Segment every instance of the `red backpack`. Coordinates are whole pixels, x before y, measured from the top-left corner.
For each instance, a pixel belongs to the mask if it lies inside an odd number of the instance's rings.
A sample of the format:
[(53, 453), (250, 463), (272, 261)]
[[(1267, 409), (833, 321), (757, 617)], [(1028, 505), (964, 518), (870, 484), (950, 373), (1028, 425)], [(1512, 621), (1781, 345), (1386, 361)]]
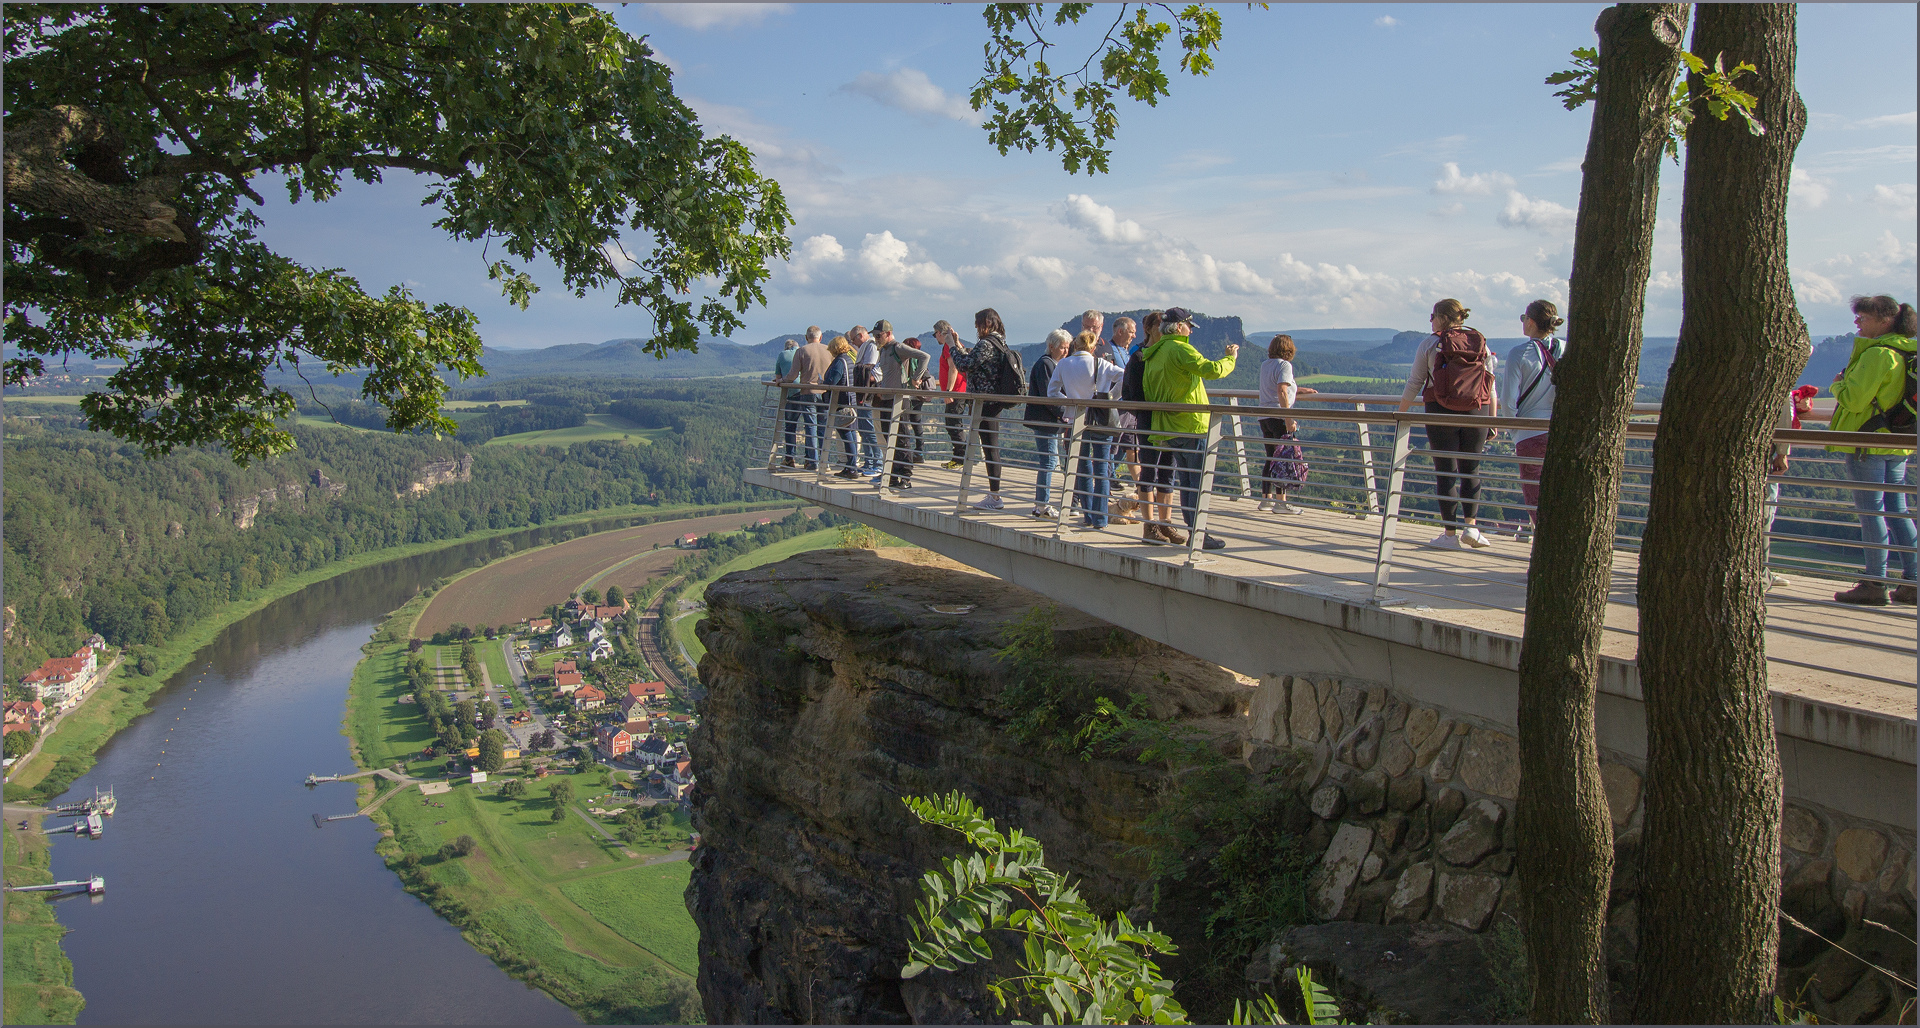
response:
[(1483, 409), (1492, 399), (1493, 375), (1489, 366), (1491, 355), (1483, 335), (1473, 328), (1448, 328), (1439, 333), (1429, 383), (1423, 393), (1423, 400), (1460, 413), (1474, 413)]

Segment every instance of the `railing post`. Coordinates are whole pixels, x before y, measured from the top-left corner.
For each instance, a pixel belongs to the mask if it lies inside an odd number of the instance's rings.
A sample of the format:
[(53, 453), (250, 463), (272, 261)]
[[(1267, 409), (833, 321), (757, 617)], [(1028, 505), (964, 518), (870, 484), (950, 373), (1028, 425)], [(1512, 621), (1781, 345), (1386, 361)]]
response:
[[(1067, 430), (1062, 446), (1061, 465), (1063, 476), (1061, 491), (1066, 502), (1059, 505), (1053, 537), (1058, 539), (1062, 533), (1067, 517), (1074, 505), (1076, 479), (1073, 474), (1072, 454), (1075, 441), (1082, 435), (1087, 408), (1077, 406), (1075, 415)], [(1089, 490), (1094, 487), (1092, 476), (1088, 475)], [(1086, 502), (1090, 511), (1090, 497)]]
[(1372, 600), (1376, 605), (1385, 602), (1406, 468), (1410, 452), (1411, 419), (1403, 414), (1396, 414), (1393, 454), (1388, 480), (1388, 489), (1381, 518), (1381, 525), (1375, 565), (1375, 580)]
[[(1245, 438), (1245, 424), (1243, 419), (1238, 413), (1231, 415), (1231, 433), (1234, 438), (1240, 487), (1240, 498), (1250, 498), (1251, 494)], [(1229, 406), (1240, 407), (1239, 397), (1228, 397)]]
[[(883, 444), (881, 473), (889, 478), (896, 477), (892, 474), (898, 466), (898, 449), (905, 395), (896, 392), (890, 399), (889, 430)], [(876, 485), (876, 489), (882, 489), (882, 485)]]
[[(1362, 464), (1362, 471), (1366, 510), (1376, 512), (1379, 508), (1377, 489), (1377, 480), (1374, 456), (1371, 450), (1371, 435), (1368, 423), (1363, 418), (1357, 424)], [(1354, 407), (1356, 411), (1364, 414), (1367, 410), (1365, 403), (1355, 402)]]
[(828, 396), (825, 423), (822, 427), (820, 452), (817, 464), (817, 482), (824, 484), (828, 467), (831, 463), (830, 456), (835, 435), (838, 407), (839, 389), (830, 387), (827, 392)]
[(790, 392), (785, 385), (775, 383), (774, 387), (778, 392), (778, 401), (767, 465), (767, 469), (770, 473), (776, 468), (787, 428), (788, 407)]
[(1189, 551), (1186, 561), (1187, 567), (1206, 562), (1199, 559), (1208, 528), (1210, 505), (1217, 462), (1217, 449), (1221, 436), (1222, 420), (1210, 416), (1202, 457), (1201, 479), (1197, 496), (1195, 521), (1189, 533)]
[(980, 458), (981, 444), (980, 433), (984, 403), (978, 399), (973, 399), (968, 402), (968, 425), (966, 437), (966, 455), (964, 459), (954, 512), (956, 517), (962, 515), (965, 509), (974, 466)]

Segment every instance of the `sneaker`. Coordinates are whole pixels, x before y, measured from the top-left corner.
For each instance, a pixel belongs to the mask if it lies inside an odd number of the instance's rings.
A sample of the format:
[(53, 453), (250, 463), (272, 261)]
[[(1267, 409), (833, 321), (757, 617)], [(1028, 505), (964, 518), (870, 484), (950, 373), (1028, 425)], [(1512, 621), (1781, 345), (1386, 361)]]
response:
[(1043, 505), (1034, 507), (1029, 515), (1037, 519), (1057, 519), (1059, 516), (1059, 510), (1050, 505)]
[(1460, 539), (1455, 533), (1445, 532), (1429, 541), (1426, 545), (1430, 547), (1448, 549), (1461, 549)]
[(1783, 587), (1790, 584), (1791, 580), (1787, 577), (1769, 569), (1766, 573), (1768, 591), (1777, 587)]
[(1277, 501), (1273, 504), (1271, 509), (1273, 513), (1285, 515), (1296, 515), (1304, 513), (1304, 509), (1293, 506), (1283, 501)]
[(1220, 550), (1226, 547), (1225, 541), (1207, 534), (1203, 539), (1202, 550)]
[(869, 483), (877, 487), (880, 486), (883, 478), (885, 474), (876, 471), (869, 476)]
[(989, 492), (980, 500), (972, 504), (975, 509), (996, 510), (1004, 509), (1004, 501), (995, 493)]
[(1256, 505), (1256, 511), (1268, 511), (1274, 502), (1269, 498), (1264, 498)]
[(804, 471), (817, 471), (817, 464), (813, 461), (806, 461), (803, 466)]
[(1885, 606), (1889, 603), (1888, 591), (1883, 584), (1875, 582), (1858, 582), (1854, 588), (1833, 594), (1836, 602), (1858, 605)]
[(949, 459), (940, 466), (948, 470), (960, 470), (964, 465), (962, 461), (955, 459)]
[(1915, 605), (1917, 600), (1916, 587), (1912, 585), (1902, 585), (1894, 588), (1891, 592), (1892, 603), (1908, 605)]
[(1461, 542), (1476, 549), (1487, 548), (1491, 541), (1475, 527), (1469, 526), (1460, 535)]
[(836, 478), (847, 480), (853, 480), (862, 477), (858, 472), (851, 468), (844, 468), (834, 474)]
[(1533, 537), (1533, 531), (1531, 527), (1522, 526), (1516, 529), (1513, 533), (1513, 537), (1516, 542), (1526, 543), (1532, 541)]
[(794, 468), (797, 466), (794, 458), (790, 457), (786, 457), (782, 462), (782, 466), (786, 468)]

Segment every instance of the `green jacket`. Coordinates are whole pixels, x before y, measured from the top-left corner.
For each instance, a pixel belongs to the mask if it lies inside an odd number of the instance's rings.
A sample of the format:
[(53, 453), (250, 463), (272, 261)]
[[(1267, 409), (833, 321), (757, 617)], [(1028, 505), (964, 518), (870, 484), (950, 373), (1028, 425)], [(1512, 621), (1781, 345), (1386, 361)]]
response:
[[(1880, 337), (1856, 339), (1848, 367), (1839, 381), (1833, 384), (1831, 391), (1836, 400), (1836, 408), (1830, 426), (1834, 431), (1854, 431), (1876, 413), (1874, 403), (1883, 411), (1900, 402), (1905, 378), (1904, 360), (1896, 350), (1911, 354), (1916, 351), (1916, 340), (1896, 334), (1889, 334)], [(1893, 448), (1871, 448), (1868, 454), (1895, 455), (1911, 452), (1913, 446)], [(1828, 446), (1829, 451), (1849, 453), (1854, 451), (1853, 447)]]
[[(1193, 347), (1186, 336), (1166, 335), (1140, 353), (1139, 358), (1147, 361), (1143, 379), (1143, 388), (1148, 402), (1204, 404), (1209, 402), (1204, 381), (1226, 377), (1234, 371), (1235, 361), (1230, 356), (1218, 361), (1207, 360)], [(1153, 412), (1152, 429), (1160, 432), (1205, 433), (1208, 429), (1210, 416), (1201, 412)], [(1154, 445), (1163, 445), (1168, 436), (1152, 436), (1149, 441)]]

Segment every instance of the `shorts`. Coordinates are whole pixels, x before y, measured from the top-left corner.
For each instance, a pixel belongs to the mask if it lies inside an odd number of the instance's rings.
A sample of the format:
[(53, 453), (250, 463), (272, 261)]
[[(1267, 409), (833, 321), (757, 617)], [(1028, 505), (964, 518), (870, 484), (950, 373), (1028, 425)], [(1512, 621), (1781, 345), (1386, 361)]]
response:
[(1142, 487), (1152, 486), (1161, 491), (1173, 491), (1175, 487), (1177, 466), (1174, 450), (1163, 448), (1148, 448), (1143, 448), (1140, 454), (1142, 465), (1139, 483)]

